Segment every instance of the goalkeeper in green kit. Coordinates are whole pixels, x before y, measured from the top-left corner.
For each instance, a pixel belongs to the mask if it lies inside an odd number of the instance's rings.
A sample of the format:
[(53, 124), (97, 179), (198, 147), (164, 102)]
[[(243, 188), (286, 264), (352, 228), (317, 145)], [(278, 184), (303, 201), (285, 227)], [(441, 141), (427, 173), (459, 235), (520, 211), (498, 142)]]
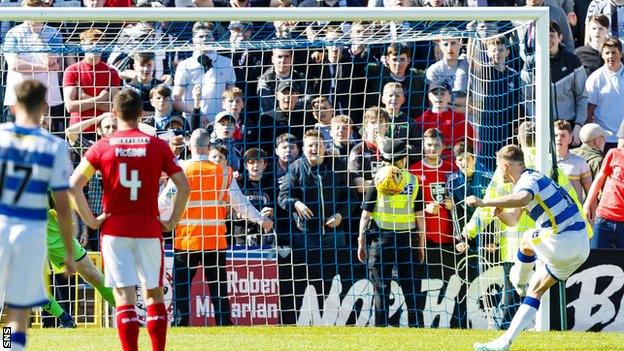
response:
[[(87, 253), (74, 236), (73, 241), (75, 268), (77, 273), (86, 281), (94, 287), (109, 304), (115, 306), (112, 289), (104, 286), (104, 274), (98, 270), (93, 263), (87, 256)], [(62, 239), (58, 225), (56, 213), (55, 209), (49, 209), (47, 217), (46, 238), (47, 242), (48, 258), (55, 268), (62, 268), (65, 261), (65, 252)], [(59, 319), (61, 323), (61, 327), (68, 328), (72, 328), (76, 327), (74, 320), (58, 303), (53, 296), (49, 293), (50, 303), (41, 307), (47, 312)], [(50, 195), (49, 200), (52, 206), (53, 200)]]

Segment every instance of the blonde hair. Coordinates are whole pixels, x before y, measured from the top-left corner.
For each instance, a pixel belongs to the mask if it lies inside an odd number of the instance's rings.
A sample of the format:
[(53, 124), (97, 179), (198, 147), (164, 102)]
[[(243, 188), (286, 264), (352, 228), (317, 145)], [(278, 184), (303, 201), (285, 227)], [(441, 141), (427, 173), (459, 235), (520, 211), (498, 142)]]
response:
[(84, 31), (79, 35), (80, 41), (82, 43), (94, 43), (100, 40), (100, 39), (103, 35), (103, 33), (100, 29), (91, 28)]
[(231, 98), (239, 98), (243, 99), (244, 95), (242, 90), (238, 87), (234, 86), (224, 90), (222, 94), (222, 99)]
[(345, 115), (338, 115), (331, 118), (331, 124), (346, 124), (350, 125), (354, 123), (353, 122), (349, 116)]

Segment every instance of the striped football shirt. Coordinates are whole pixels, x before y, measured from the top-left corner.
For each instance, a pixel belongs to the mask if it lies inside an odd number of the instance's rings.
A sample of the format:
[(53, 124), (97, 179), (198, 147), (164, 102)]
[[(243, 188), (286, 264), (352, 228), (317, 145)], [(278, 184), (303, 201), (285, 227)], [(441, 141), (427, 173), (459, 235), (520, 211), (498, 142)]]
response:
[(552, 229), (555, 234), (570, 231), (580, 231), (586, 228), (585, 223), (576, 204), (565, 189), (549, 178), (535, 171), (526, 169), (522, 174), (514, 188), (514, 193), (526, 191), (532, 194), (533, 198), (526, 207), (528, 214), (535, 222), (537, 228)]
[(40, 128), (24, 128), (11, 123), (0, 124), (0, 215), (27, 220), (45, 221), (47, 217), (47, 192), (69, 189), (69, 178), (72, 171), (67, 148), (65, 141), (52, 135)]

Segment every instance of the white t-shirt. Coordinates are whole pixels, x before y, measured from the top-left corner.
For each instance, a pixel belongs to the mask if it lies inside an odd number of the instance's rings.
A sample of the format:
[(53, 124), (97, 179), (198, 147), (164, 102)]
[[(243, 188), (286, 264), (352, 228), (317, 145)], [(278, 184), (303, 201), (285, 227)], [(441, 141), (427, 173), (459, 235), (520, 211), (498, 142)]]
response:
[(580, 200), (583, 201), (584, 197), (584, 191), (580, 179), (584, 177), (591, 176), (591, 171), (586, 161), (580, 156), (570, 153), (567, 154), (569, 155), (564, 158), (558, 158), (557, 161), (558, 166), (569, 179)]
[[(192, 89), (197, 84), (202, 85), (202, 97), (201, 110), (202, 114), (207, 116), (208, 123), (213, 123), (216, 114), (222, 110), (222, 94), (228, 85), (235, 85), (236, 78), (231, 59), (224, 56), (217, 55), (212, 63), (213, 67), (206, 72), (198, 61), (199, 52), (194, 52), (190, 58), (184, 60), (178, 64), (175, 75), (174, 86), (185, 88), (185, 93), (183, 97), (184, 104), (193, 104)], [(184, 117), (190, 120), (190, 115), (185, 114)]]
[(624, 106), (624, 64), (617, 72), (612, 72), (603, 66), (595, 71), (587, 78), (586, 85), (586, 90), (588, 94), (588, 103), (596, 105), (594, 114), (596, 123), (604, 129), (614, 134), (606, 137), (607, 142), (612, 143), (617, 143), (617, 129), (624, 119), (624, 109), (621, 108)]
[[(11, 62), (18, 58), (31, 63), (42, 63), (47, 64), (49, 56), (55, 55), (48, 52), (63, 43), (62, 38), (60, 33), (54, 27), (44, 26), (40, 33), (33, 32), (27, 24), (22, 23), (10, 29), (6, 35), (3, 47), (5, 51), (6, 61)], [(11, 106), (16, 102), (15, 87), (26, 79), (35, 79), (45, 84), (48, 89), (46, 100), (49, 106), (57, 106), (63, 103), (59, 81), (59, 72), (19, 72), (12, 70), (8, 70), (7, 74), (6, 87), (4, 101), (4, 106)], [(61, 63), (62, 57), (57, 59)]]
[(451, 88), (453, 92), (461, 91), (462, 92), (467, 92), (469, 64), (466, 59), (459, 59), (456, 67), (451, 67), (442, 60), (436, 62), (426, 69), (426, 77), (428, 82), (439, 80), (446, 82)]

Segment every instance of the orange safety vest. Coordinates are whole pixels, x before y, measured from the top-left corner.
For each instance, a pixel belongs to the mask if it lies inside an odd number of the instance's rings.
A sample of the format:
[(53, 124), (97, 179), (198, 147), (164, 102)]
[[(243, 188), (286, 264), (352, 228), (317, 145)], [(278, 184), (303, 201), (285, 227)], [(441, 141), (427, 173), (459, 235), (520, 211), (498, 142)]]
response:
[(226, 214), (227, 210), (224, 204), (229, 201), (229, 189), (232, 179), (232, 170), (228, 166), (225, 171), (222, 166), (208, 161), (191, 161), (184, 170), (190, 184), (190, 194), (188, 204), (176, 229), (174, 239), (174, 248), (180, 250), (190, 250), (197, 251), (223, 249), (227, 249), (226, 232)]

